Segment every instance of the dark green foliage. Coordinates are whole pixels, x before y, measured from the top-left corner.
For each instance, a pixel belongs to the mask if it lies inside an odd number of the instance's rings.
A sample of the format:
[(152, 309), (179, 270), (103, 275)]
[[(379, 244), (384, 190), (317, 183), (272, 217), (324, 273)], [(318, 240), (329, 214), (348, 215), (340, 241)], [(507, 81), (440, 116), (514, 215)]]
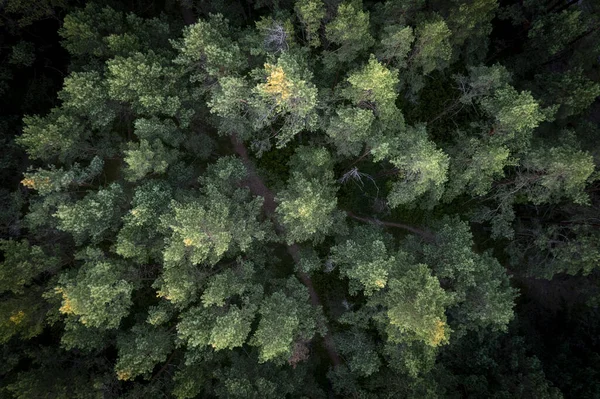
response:
[(598, 398), (600, 221), (599, 174), (599, 10), (593, 1), (401, 0), (119, 1), (97, 2), (8, 0), (0, 3), (1, 25), (7, 32), (0, 56), (0, 161), (2, 184), (0, 195), (0, 397), (10, 399), (41, 398), (531, 398)]

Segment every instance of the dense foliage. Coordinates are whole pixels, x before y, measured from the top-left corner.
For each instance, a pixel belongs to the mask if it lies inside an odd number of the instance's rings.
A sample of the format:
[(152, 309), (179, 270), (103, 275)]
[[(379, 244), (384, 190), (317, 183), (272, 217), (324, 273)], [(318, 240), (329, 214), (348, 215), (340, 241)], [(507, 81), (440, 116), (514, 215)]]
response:
[(600, 4), (596, 1), (522, 0), (294, 0), (85, 2), (8, 0), (0, 3), (1, 25), (6, 32), (0, 56), (1, 129), (0, 248), (0, 396), (8, 398), (421, 398), (599, 398), (600, 268)]

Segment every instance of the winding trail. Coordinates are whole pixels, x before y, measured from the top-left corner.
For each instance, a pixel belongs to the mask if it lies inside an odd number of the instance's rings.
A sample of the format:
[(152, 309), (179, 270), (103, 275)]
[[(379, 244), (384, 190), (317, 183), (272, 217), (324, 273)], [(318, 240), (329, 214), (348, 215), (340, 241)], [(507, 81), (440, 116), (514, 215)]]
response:
[[(284, 229), (278, 222), (276, 218), (275, 211), (277, 206), (274, 195), (257, 173), (253, 163), (250, 159), (245, 145), (235, 135), (231, 135), (231, 140), (234, 150), (240, 157), (249, 172), (249, 176), (244, 182), (245, 184), (253, 194), (264, 198), (263, 209), (265, 213), (273, 222), (278, 233), (283, 235)], [(308, 274), (299, 272), (297, 275), (298, 279), (306, 286), (309, 292), (311, 303), (313, 306), (322, 308), (322, 303), (314, 287), (312, 280)], [(332, 364), (336, 367), (342, 364), (341, 358), (335, 348), (334, 342), (328, 332), (323, 338), (323, 343)], [(181, 12), (186, 25), (190, 25), (195, 23), (196, 19), (191, 9), (181, 6)], [(300, 248), (297, 244), (287, 245), (287, 251), (295, 262), (299, 264), (300, 258)], [(329, 331), (326, 325), (324, 325), (324, 330)]]
[[(231, 135), (231, 140), (234, 150), (240, 157), (245, 166), (248, 171), (248, 176), (244, 181), (244, 183), (254, 195), (259, 196), (264, 198), (263, 209), (267, 217), (273, 221), (277, 234), (284, 234), (284, 228), (278, 223), (275, 212), (277, 206), (273, 192), (265, 185), (263, 181), (257, 173), (253, 163), (250, 159), (245, 145), (235, 135)], [(297, 275), (298, 279), (307, 287), (310, 296), (311, 304), (316, 307), (322, 307), (321, 301), (309, 275), (300, 271)], [(332, 339), (330, 335), (326, 334), (323, 339), (324, 346), (332, 363), (335, 367), (339, 366), (342, 362), (340, 357), (336, 350)], [(287, 251), (296, 264), (300, 262), (300, 248), (298, 244), (286, 245)], [(327, 326), (321, 326), (328, 330)]]

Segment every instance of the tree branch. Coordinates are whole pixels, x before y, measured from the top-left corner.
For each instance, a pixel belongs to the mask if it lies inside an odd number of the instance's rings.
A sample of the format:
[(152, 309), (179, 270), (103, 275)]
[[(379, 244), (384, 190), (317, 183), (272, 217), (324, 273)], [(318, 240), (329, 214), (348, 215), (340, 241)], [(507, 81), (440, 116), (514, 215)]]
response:
[(411, 232), (416, 234), (420, 236), (428, 241), (432, 241), (436, 238), (433, 234), (425, 230), (399, 223), (383, 221), (373, 218), (369, 218), (361, 217), (356, 215), (350, 211), (346, 211), (347, 215), (352, 218), (363, 222), (378, 225), (382, 225), (387, 227), (391, 227), (400, 228)]

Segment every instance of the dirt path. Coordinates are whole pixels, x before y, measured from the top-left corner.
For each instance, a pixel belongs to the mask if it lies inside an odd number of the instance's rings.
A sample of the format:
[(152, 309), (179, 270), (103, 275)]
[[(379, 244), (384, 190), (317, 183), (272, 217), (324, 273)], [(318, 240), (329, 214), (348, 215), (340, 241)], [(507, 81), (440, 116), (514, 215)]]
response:
[[(264, 198), (263, 209), (265, 213), (273, 222), (278, 234), (284, 234), (284, 228), (278, 223), (275, 212), (277, 206), (274, 195), (270, 189), (265, 185), (263, 181), (257, 173), (253, 163), (250, 159), (245, 145), (232, 134), (231, 140), (234, 150), (240, 157), (247, 169), (249, 176), (244, 182), (253, 194)], [(312, 305), (316, 307), (322, 307), (322, 304), (309, 275), (301, 272), (296, 274), (299, 279), (308, 289)], [(342, 363), (339, 355), (336, 350), (331, 336), (328, 333), (323, 340), (324, 346), (333, 365), (337, 367)], [(298, 244), (287, 245), (287, 251), (296, 264), (300, 262), (300, 248)]]
[[(277, 206), (274, 195), (257, 174), (254, 165), (250, 159), (246, 148), (243, 142), (239, 141), (235, 135), (231, 135), (231, 140), (234, 150), (240, 157), (249, 172), (249, 176), (244, 182), (253, 194), (264, 198), (263, 207), (266, 215), (273, 221), (278, 233), (283, 235), (284, 231), (281, 225), (277, 222), (275, 211)], [(305, 273), (296, 273), (299, 280), (307, 287), (310, 296), (311, 304), (316, 307), (322, 307), (322, 304), (309, 275)], [(336, 367), (342, 363), (341, 359), (336, 350), (331, 336), (328, 333), (323, 339), (324, 346), (333, 365)], [(190, 25), (197, 21), (191, 9), (182, 6), (181, 11), (185, 24)], [(297, 244), (287, 245), (287, 251), (295, 262), (298, 263), (300, 259), (299, 253), (300, 249)], [(328, 331), (327, 326), (322, 326)]]

